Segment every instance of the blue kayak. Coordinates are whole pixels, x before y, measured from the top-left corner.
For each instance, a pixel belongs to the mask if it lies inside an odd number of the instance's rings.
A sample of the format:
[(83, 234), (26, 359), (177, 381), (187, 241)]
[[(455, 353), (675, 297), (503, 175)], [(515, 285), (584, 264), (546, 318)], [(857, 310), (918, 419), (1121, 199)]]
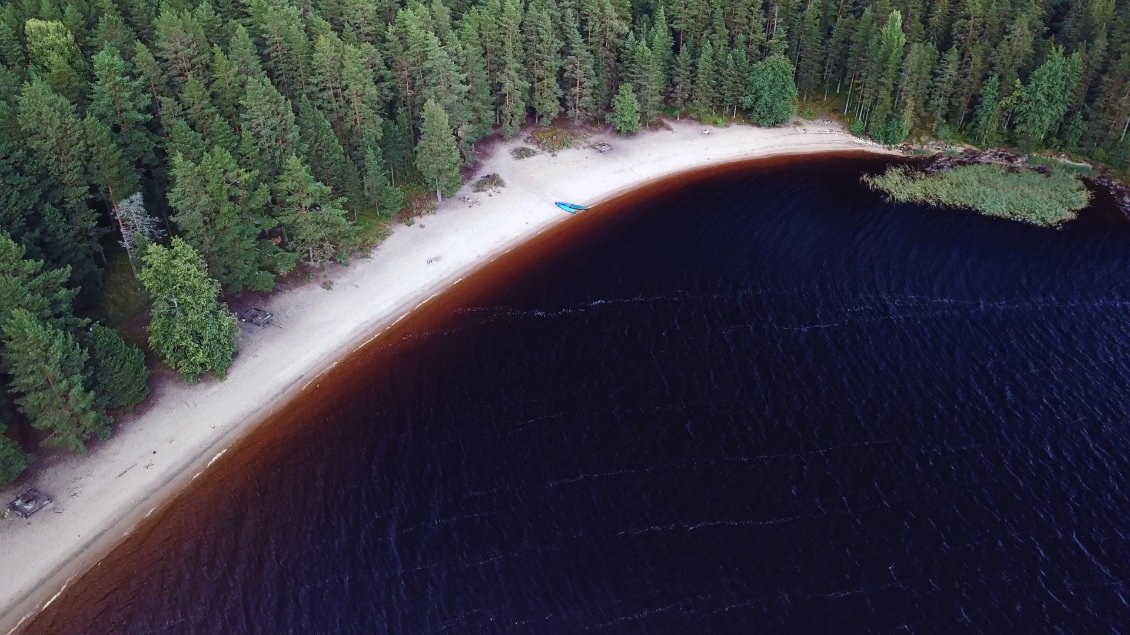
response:
[(590, 209), (586, 206), (571, 203), (563, 202), (558, 201), (554, 204), (561, 209), (569, 213), (574, 214), (578, 212)]

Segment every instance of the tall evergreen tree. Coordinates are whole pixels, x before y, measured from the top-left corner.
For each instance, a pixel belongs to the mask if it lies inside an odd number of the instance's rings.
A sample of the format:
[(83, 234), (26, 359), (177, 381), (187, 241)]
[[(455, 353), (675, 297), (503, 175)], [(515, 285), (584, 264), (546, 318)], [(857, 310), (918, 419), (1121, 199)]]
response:
[(86, 341), (90, 355), (89, 372), (100, 406), (104, 408), (125, 408), (134, 406), (144, 400), (150, 391), (147, 384), (149, 372), (145, 364), (144, 354), (137, 347), (127, 343), (112, 329), (98, 324), (91, 325)]
[(562, 64), (560, 52), (563, 46), (551, 17), (551, 9), (544, 5), (543, 0), (533, 0), (528, 6), (523, 28), (527, 51), (527, 67), (530, 79), (530, 104), (535, 111), (538, 122), (546, 126), (555, 119), (561, 110), (561, 90), (558, 79)]
[(87, 354), (70, 334), (41, 320), (22, 307), (11, 311), (3, 327), (7, 365), (12, 378), (10, 387), (19, 395), (15, 401), (21, 413), (25, 415), (35, 428), (49, 432), (45, 445), (77, 452), (85, 452), (87, 440), (95, 437), (108, 438), (112, 421), (98, 406), (96, 395), (86, 387), (90, 381), (86, 370)]
[(288, 250), (304, 258), (311, 265), (318, 265), (347, 253), (352, 244), (355, 231), (347, 218), (342, 203), (344, 199), (334, 197), (330, 188), (313, 177), (306, 166), (296, 157), (292, 156), (288, 160), (276, 187), (276, 199), (278, 206), (278, 217), (286, 231), (286, 245)]
[(424, 107), (420, 139), (416, 149), (415, 163), (421, 174), (429, 185), (435, 188), (437, 200), (442, 201), (444, 195), (451, 196), (457, 192), (461, 182), (459, 170), (460, 162), (458, 147), (446, 113), (435, 101), (429, 100)]
[(151, 118), (148, 109), (152, 100), (146, 91), (142, 80), (131, 78), (128, 63), (119, 55), (118, 50), (107, 45), (93, 60), (94, 80), (89, 112), (102, 123), (111, 128), (116, 143), (131, 162), (137, 163), (150, 160), (153, 152), (153, 140), (146, 126)]
[(565, 108), (567, 117), (574, 123), (592, 119), (596, 113), (596, 78), (593, 66), (593, 59), (582, 39), (576, 23), (576, 15), (571, 12), (567, 12), (564, 19), (565, 39), (565, 57), (563, 63), (563, 76), (565, 87)]
[(174, 157), (172, 172), (174, 183), (168, 194), (169, 201), (176, 212), (172, 217), (181, 235), (207, 262), (209, 274), (232, 292), (247, 289), (266, 291), (274, 287), (274, 276), (270, 271), (281, 273), (289, 270), (293, 264), (279, 263), (272, 267), (264, 264), (276, 259), (268, 241), (259, 241), (259, 235), (267, 226), (266, 206), (269, 199), (269, 188), (257, 184), (257, 174), (239, 167), (231, 154), (221, 147), (206, 152), (198, 163), (180, 156)]
[(692, 104), (695, 110), (704, 115), (708, 112), (712, 115), (716, 113), (717, 93), (717, 80), (714, 53), (711, 43), (707, 40), (700, 51), (693, 88), (693, 100)]
[(248, 82), (246, 92), (241, 102), (240, 122), (241, 130), (241, 149), (248, 163), (263, 174), (272, 176), (280, 173), (285, 162), (290, 155), (303, 153), (299, 131), (290, 101), (281, 95), (265, 76)]
[(641, 130), (641, 110), (633, 90), (630, 84), (623, 84), (613, 101), (611, 112), (607, 116), (608, 122), (613, 125), (619, 134), (624, 134)]

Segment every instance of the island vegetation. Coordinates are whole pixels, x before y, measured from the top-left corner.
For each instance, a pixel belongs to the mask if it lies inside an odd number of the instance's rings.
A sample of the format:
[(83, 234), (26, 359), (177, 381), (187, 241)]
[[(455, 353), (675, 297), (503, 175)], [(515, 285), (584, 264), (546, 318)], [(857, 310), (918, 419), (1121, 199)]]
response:
[[(0, 5), (0, 382), (0, 424), (31, 425), (49, 445), (80, 451), (112, 430), (112, 415), (146, 397), (144, 352), (190, 379), (227, 372), (238, 332), (224, 297), (272, 290), (282, 278), (342, 261), (383, 234), (383, 226), (411, 201), (454, 195), (479, 143), (493, 135), (511, 138), (525, 126), (609, 125), (627, 134), (669, 115), (722, 125), (731, 119), (783, 125), (797, 112), (842, 116), (856, 133), (890, 144), (918, 135), (993, 145), (1007, 143), (1083, 154), (1123, 172), (1130, 161), (1130, 4), (1107, 0), (937, 0), (343, 0), (18, 0)], [(27, 466), (28, 451), (0, 433), (0, 479), (11, 479)]]
[(971, 209), (989, 215), (1044, 226), (1057, 226), (1074, 218), (1077, 212), (1087, 206), (1091, 194), (1077, 176), (1066, 169), (1043, 166), (1039, 169), (993, 164), (955, 165), (936, 172), (928, 172), (904, 166), (890, 168), (882, 174), (864, 176), (863, 180), (874, 189), (884, 192), (895, 201), (924, 203), (944, 207)]

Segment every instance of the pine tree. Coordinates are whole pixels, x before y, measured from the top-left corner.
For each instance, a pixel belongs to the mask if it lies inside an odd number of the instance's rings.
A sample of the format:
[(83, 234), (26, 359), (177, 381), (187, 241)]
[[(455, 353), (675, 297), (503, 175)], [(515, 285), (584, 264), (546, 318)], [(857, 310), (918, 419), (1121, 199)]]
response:
[(246, 77), (242, 76), (238, 67), (218, 45), (213, 45), (210, 66), (209, 87), (211, 94), (215, 96), (214, 103), (221, 114), (230, 122), (235, 123), (237, 120), (240, 101), (246, 86)]
[(468, 88), (463, 81), (462, 73), (440, 42), (438, 38), (431, 34), (427, 34), (429, 43), (424, 65), (424, 74), (419, 86), (419, 97), (426, 102), (430, 99), (440, 105), (449, 115), (451, 126), (460, 134), (471, 117), (466, 97)]
[(366, 154), (362, 179), (364, 194), (369, 205), (379, 210), (381, 214), (388, 216), (396, 215), (404, 206), (406, 201), (405, 193), (398, 187), (391, 184), (385, 162), (380, 148), (375, 144), (370, 144)]
[[(201, 254), (207, 263), (209, 274), (231, 291), (248, 290), (267, 291), (273, 288), (274, 276), (263, 266), (265, 241), (259, 241), (258, 237), (267, 224), (266, 208), (269, 198), (269, 188), (256, 185), (258, 174), (239, 167), (230, 153), (220, 147), (205, 152), (199, 164), (181, 156), (174, 157), (172, 169), (173, 185), (168, 194), (169, 202), (176, 212), (172, 217), (185, 241)], [(274, 271), (290, 270), (286, 265), (278, 265)]]
[(465, 18), (460, 25), (459, 40), (462, 51), (462, 69), (466, 78), (469, 119), (463, 140), (472, 144), (491, 134), (494, 122), (494, 102), (476, 20)]
[(102, 251), (99, 241), (102, 234), (97, 224), (97, 218), (85, 203), (89, 192), (85, 164), (88, 154), (83, 127), (72, 104), (40, 80), (34, 80), (25, 86), (20, 96), (19, 123), (27, 133), (27, 145), (33, 155), (61, 188), (70, 225), (79, 238), (88, 257), (72, 272), (77, 280), (91, 280), (97, 276), (93, 263), (95, 257), (101, 257)]
[(595, 95), (596, 87), (596, 79), (593, 67), (593, 59), (577, 28), (575, 13), (567, 12), (564, 19), (565, 38), (565, 57), (563, 63), (563, 77), (566, 88), (565, 93), (566, 114), (574, 124), (594, 118), (596, 111)]
[(73, 103), (81, 104), (85, 93), (87, 68), (84, 59), (73, 34), (64, 24), (58, 21), (29, 18), (24, 27), (29, 66), (35, 76), (46, 82), (53, 91), (63, 96)]
[(1053, 46), (1047, 60), (1032, 74), (1022, 93), (1018, 96), (1013, 116), (1013, 123), (1016, 134), (1030, 144), (1040, 142), (1053, 132), (1067, 112), (1073, 91), (1081, 76), (1083, 61), (1078, 52), (1066, 57), (1061, 47)]
[(0, 486), (10, 483), (26, 470), (30, 463), (31, 456), (25, 453), (17, 442), (4, 435), (7, 427), (3, 422), (0, 422)]
[(5, 233), (0, 230), (0, 298), (5, 299), (0, 304), (0, 327), (4, 324), (17, 307), (28, 311), (38, 320), (48, 322), (65, 330), (80, 326), (82, 322), (73, 316), (72, 307), (77, 291), (68, 287), (69, 272), (65, 269), (47, 269), (44, 262), (27, 258), (25, 249), (14, 241)]
[(107, 45), (93, 60), (95, 82), (92, 86), (92, 95), (89, 112), (101, 122), (111, 128), (116, 142), (128, 160), (135, 163), (151, 160), (154, 146), (152, 137), (146, 127), (151, 117), (148, 110), (152, 100), (146, 91), (142, 80), (131, 78), (129, 64), (118, 54), (117, 50)]
[(226, 374), (236, 349), (236, 342), (239, 330), (235, 317), (219, 300), (220, 283), (208, 277), (204, 259), (180, 238), (173, 238), (170, 246), (150, 245), (143, 257), (144, 266), (139, 277), (151, 301), (149, 339), (152, 349), (186, 380), (194, 381), (206, 372), (222, 377)]
[(140, 190), (140, 181), (136, 170), (117, 145), (109, 128), (89, 114), (83, 122), (84, 132), (89, 153), (87, 168), (90, 181), (96, 185), (101, 199), (107, 207), (113, 207), (121, 200)]
[(249, 81), (241, 105), (240, 119), (241, 135), (241, 147), (247, 163), (266, 176), (273, 176), (280, 173), (289, 155), (303, 153), (299, 131), (290, 101), (281, 95), (265, 76)]
[(101, 408), (126, 408), (134, 406), (144, 400), (150, 391), (147, 384), (149, 374), (142, 351), (137, 347), (127, 343), (112, 329), (95, 323), (90, 329), (86, 339), (90, 357), (89, 374), (93, 381), (94, 388)]
[(691, 105), (692, 89), (695, 76), (691, 47), (688, 45), (683, 47), (677, 56), (673, 76), (672, 89), (670, 97), (670, 103), (675, 108), (678, 117)]
[(999, 118), (1000, 114), (999, 91), (1000, 82), (998, 76), (994, 75), (983, 84), (972, 122), (971, 131), (971, 138), (982, 147), (988, 145), (995, 140), (999, 130)]
[(427, 183), (435, 188), (437, 200), (442, 201), (444, 195), (451, 196), (457, 192), (461, 183), (459, 150), (446, 113), (436, 102), (429, 100), (424, 107), (420, 139), (417, 145), (415, 163)]
[(323, 264), (329, 260), (347, 253), (353, 242), (355, 231), (347, 218), (342, 203), (344, 199), (334, 197), (330, 188), (313, 177), (306, 166), (296, 157), (292, 156), (288, 160), (276, 187), (277, 215), (285, 230), (287, 250), (305, 257), (310, 266)]
[(98, 406), (96, 395), (86, 387), (89, 381), (85, 368), (88, 356), (71, 335), (39, 319), (23, 308), (15, 308), (3, 325), (6, 361), (11, 377), (11, 389), (20, 395), (14, 400), (34, 428), (50, 432), (43, 445), (79, 452), (85, 451), (87, 441), (93, 437), (108, 438), (112, 421)]
[(528, 6), (524, 26), (524, 33), (527, 50), (527, 68), (530, 79), (530, 100), (538, 122), (546, 126), (555, 119), (561, 110), (561, 89), (557, 78), (562, 66), (561, 54), (562, 44), (556, 32), (548, 7), (543, 6), (541, 0), (535, 0)]
[(299, 105), (298, 122), (302, 144), (306, 151), (305, 158), (314, 177), (333, 188), (335, 196), (343, 196), (347, 198), (352, 209), (359, 209), (363, 203), (360, 178), (355, 165), (349, 159), (325, 116), (308, 99), (303, 98)]
[(501, 70), (499, 75), (497, 91), (500, 97), (497, 118), (503, 136), (508, 138), (514, 135), (525, 122), (529, 84), (522, 54), (520, 26), (522, 17), (519, 0), (505, 0), (500, 18), (499, 27), (504, 43), (499, 53)]
[(228, 57), (238, 70), (240, 76), (246, 81), (256, 80), (265, 75), (259, 57), (256, 47), (247, 30), (242, 24), (237, 24), (232, 34), (228, 49)]
[(381, 146), (383, 150), (386, 163), (389, 169), (389, 176), (392, 183), (396, 183), (398, 179), (407, 174), (414, 162), (414, 149), (411, 125), (404, 112), (399, 112), (396, 117), (385, 122), (383, 129), (383, 142)]
[(155, 23), (157, 39), (157, 56), (164, 64), (165, 69), (169, 76), (175, 79), (178, 85), (193, 76), (206, 78), (210, 53), (210, 46), (202, 27), (188, 11), (177, 12), (167, 8), (162, 10)]
[(624, 134), (641, 130), (641, 118), (640, 107), (630, 84), (626, 84), (621, 87), (613, 101), (612, 110), (608, 115), (607, 121), (614, 126), (619, 134)]
[(792, 63), (785, 56), (775, 55), (754, 65), (742, 104), (749, 112), (752, 119), (762, 126), (776, 126), (788, 122), (795, 112), (797, 93)]
[(703, 46), (699, 56), (693, 89), (693, 108), (701, 115), (705, 115), (708, 110), (712, 116), (716, 110), (717, 84), (714, 54), (712, 46), (708, 40)]
[(309, 64), (311, 45), (305, 33), (301, 16), (297, 7), (289, 3), (276, 0), (248, 0), (247, 5), (253, 26), (261, 41), (263, 64), (275, 87), (290, 99), (298, 99), (310, 85), (310, 71)]

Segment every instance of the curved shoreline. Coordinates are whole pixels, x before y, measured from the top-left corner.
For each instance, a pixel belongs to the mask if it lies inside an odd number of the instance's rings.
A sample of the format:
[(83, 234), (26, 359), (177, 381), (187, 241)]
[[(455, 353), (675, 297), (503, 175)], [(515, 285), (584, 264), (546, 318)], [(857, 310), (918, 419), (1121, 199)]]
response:
[[(190, 385), (171, 381), (157, 387), (142, 413), (122, 420), (114, 437), (82, 457), (66, 457), (41, 470), (32, 483), (55, 498), (58, 513), (42, 512), (27, 520), (9, 520), (0, 526), (0, 549), (10, 570), (23, 572), (0, 581), (0, 633), (13, 633), (65, 591), (71, 580), (93, 567), (156, 509), (169, 503), (180, 489), (219, 459), (233, 444), (310, 386), (348, 354), (365, 346), (408, 315), (486, 263), (571, 216), (555, 208), (552, 201), (566, 199), (591, 205), (652, 181), (691, 169), (771, 156), (856, 151), (895, 154), (885, 148), (847, 135), (841, 128), (809, 122), (791, 128), (765, 129), (735, 125), (703, 136), (701, 123), (669, 122), (670, 130), (647, 132), (629, 139), (595, 136), (589, 142), (607, 139), (616, 148), (605, 155), (583, 147), (516, 161), (509, 152), (521, 139), (498, 143), (474, 175), (496, 172), (507, 184), (500, 192), (475, 194), (466, 185), (459, 194), (485, 204), (473, 206), (457, 197), (444, 202), (436, 214), (419, 218), (414, 226), (400, 226), (370, 256), (332, 274), (335, 289), (328, 291), (311, 284), (275, 294), (264, 305), (276, 315), (277, 330), (243, 326), (239, 355), (225, 380)], [(13, 497), (17, 489), (9, 488), (2, 495)]]

